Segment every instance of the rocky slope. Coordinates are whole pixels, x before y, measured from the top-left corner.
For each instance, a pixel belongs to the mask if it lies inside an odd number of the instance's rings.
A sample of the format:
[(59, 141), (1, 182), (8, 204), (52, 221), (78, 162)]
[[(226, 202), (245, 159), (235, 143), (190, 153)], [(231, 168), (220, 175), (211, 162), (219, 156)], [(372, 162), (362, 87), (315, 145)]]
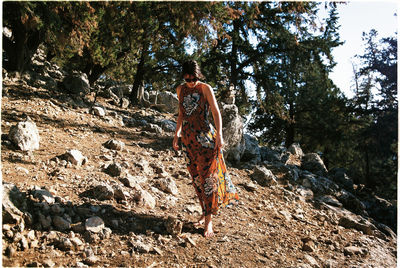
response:
[[(330, 180), (316, 154), (303, 155), (297, 146), (286, 152), (270, 151), (268, 161), (227, 168), (240, 196), (240, 201), (236, 207), (222, 209), (214, 219), (215, 237), (208, 239), (202, 237), (203, 230), (194, 228), (193, 223), (199, 216), (200, 210), (182, 154), (171, 149), (174, 115), (145, 108), (120, 109), (108, 99), (99, 96), (97, 108), (91, 109), (85, 101), (93, 99), (90, 95), (86, 99), (76, 98), (57, 90), (56, 82), (45, 88), (46, 82), (27, 83), (25, 79), (7, 79), (3, 81), (2, 122), (3, 236), (3, 266), (62, 266), (85, 267), (89, 266), (182, 267), (396, 267), (397, 238), (391, 229), (369, 217), (366, 204), (337, 182)], [(28, 132), (31, 138), (19, 139), (11, 137), (10, 129), (19, 122), (30, 122), (28, 127), (37, 128), (39, 147), (35, 147), (35, 131)], [(23, 151), (23, 146), (33, 146), (33, 150)]]

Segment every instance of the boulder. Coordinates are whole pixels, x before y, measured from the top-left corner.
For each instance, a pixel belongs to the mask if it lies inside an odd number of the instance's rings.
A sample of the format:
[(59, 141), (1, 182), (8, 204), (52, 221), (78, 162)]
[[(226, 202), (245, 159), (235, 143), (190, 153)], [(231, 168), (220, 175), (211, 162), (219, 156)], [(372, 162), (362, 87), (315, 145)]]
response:
[(310, 189), (317, 195), (330, 195), (335, 196), (339, 189), (340, 189), (339, 186), (330, 180), (326, 178), (310, 173), (306, 171), (305, 172), (303, 171), (300, 176), (301, 182), (303, 186)]
[(367, 220), (359, 216), (352, 214), (346, 214), (339, 219), (339, 225), (349, 229), (355, 229), (361, 231), (365, 234), (369, 235), (373, 235), (373, 231), (377, 228), (371, 223)]
[(324, 164), (322, 160), (318, 154), (316, 153), (308, 153), (310, 154), (305, 154), (302, 159), (301, 165), (302, 169), (308, 170), (309, 171), (318, 175), (325, 176), (327, 173), (327, 169)]
[(70, 93), (76, 95), (85, 95), (89, 93), (90, 91), (90, 86), (88, 78), (86, 74), (85, 73), (77, 72), (73, 72), (73, 73), (66, 76), (62, 81), (62, 83), (65, 89)]
[(161, 104), (158, 106), (162, 112), (172, 113), (173, 114), (177, 113), (178, 107), (178, 98), (176, 94), (166, 91), (162, 92), (159, 92), (157, 96), (157, 104)]
[(329, 175), (330, 173), (330, 178), (335, 182), (341, 185), (347, 190), (351, 192), (355, 191), (354, 190), (353, 185), (354, 184), (352, 179), (347, 176), (346, 171), (345, 169), (341, 168), (335, 168), (337, 169), (330, 170)]
[(261, 159), (262, 162), (266, 161), (269, 162), (277, 162), (281, 161), (281, 158), (280, 153), (267, 147), (263, 146), (264, 147), (260, 147), (260, 151)]
[(260, 162), (261, 162), (261, 155), (260, 148), (258, 144), (258, 140), (254, 137), (247, 134), (244, 134), (244, 138), (245, 148), (241, 157), (240, 161), (243, 162), (248, 162), (256, 164)]
[(239, 114), (237, 106), (233, 104), (222, 104), (220, 109), (223, 122), (222, 121), (223, 131), (223, 136), (224, 138), (226, 151), (224, 152), (226, 160), (233, 163), (239, 163), (242, 155), (245, 149), (245, 143), (243, 137), (243, 119)]
[(70, 230), (71, 226), (70, 222), (59, 216), (54, 216), (52, 220), (54, 226), (57, 230), (62, 231)]
[(39, 145), (40, 139), (39, 133), (35, 123), (28, 117), (25, 121), (20, 122), (10, 128), (9, 135), (9, 140), (13, 142), (20, 150), (25, 151), (31, 151), (39, 149)]
[(252, 179), (256, 181), (259, 185), (264, 186), (276, 185), (277, 183), (277, 179), (273, 173), (268, 169), (262, 166), (258, 166), (254, 167), (253, 173), (251, 176)]

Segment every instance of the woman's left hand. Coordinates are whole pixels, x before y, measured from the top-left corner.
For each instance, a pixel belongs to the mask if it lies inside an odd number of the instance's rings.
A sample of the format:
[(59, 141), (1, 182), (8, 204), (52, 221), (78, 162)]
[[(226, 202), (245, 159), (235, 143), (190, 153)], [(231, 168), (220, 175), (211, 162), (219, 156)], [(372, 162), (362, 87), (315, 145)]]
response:
[(222, 135), (217, 135), (215, 145), (215, 149), (218, 148), (218, 149), (222, 149), (225, 144), (223, 139)]

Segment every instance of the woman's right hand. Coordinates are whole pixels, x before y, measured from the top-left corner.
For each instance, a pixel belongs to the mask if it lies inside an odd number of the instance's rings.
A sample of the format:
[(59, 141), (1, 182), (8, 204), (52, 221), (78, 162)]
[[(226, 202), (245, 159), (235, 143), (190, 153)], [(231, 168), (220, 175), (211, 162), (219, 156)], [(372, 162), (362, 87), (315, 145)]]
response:
[(178, 151), (179, 148), (178, 143), (178, 139), (179, 139), (177, 135), (175, 135), (173, 141), (173, 149), (177, 151)]

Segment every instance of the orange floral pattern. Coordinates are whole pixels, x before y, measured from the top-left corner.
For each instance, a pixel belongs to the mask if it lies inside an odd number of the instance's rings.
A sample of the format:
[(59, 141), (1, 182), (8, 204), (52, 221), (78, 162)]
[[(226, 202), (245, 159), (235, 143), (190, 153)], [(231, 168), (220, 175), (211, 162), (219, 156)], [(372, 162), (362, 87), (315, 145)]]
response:
[(230, 204), (239, 199), (237, 192), (227, 172), (223, 156), (222, 150), (215, 150), (216, 131), (212, 124), (208, 121), (209, 111), (209, 105), (201, 90), (200, 84), (193, 88), (183, 85), (179, 98), (179, 109), (183, 117), (182, 130), (182, 144), (187, 157), (187, 166), (192, 178), (192, 182), (200, 202), (204, 215), (217, 214), (219, 208)]

